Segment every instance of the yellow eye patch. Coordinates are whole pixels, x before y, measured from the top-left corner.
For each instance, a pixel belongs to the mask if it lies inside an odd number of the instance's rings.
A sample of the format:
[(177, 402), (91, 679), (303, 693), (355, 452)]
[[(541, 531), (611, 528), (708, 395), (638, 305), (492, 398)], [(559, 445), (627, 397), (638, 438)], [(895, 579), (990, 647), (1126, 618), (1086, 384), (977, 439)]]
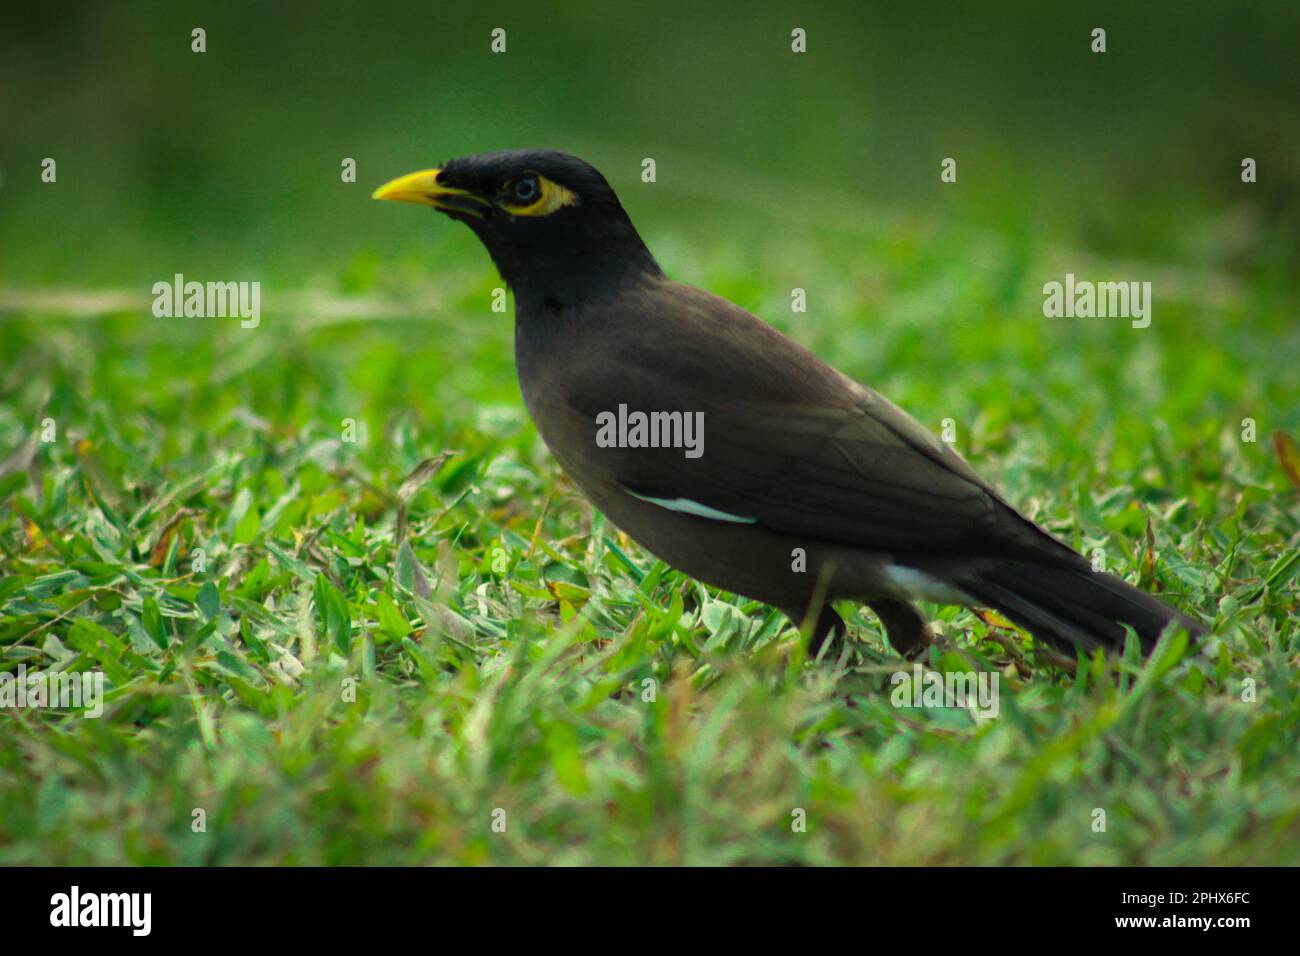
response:
[(562, 207), (577, 204), (578, 196), (570, 190), (539, 175), (535, 175), (540, 191), (539, 196), (531, 202), (523, 205), (514, 205), (509, 201), (512, 197), (509, 190), (498, 204), (503, 211), (513, 216), (528, 216), (532, 217), (545, 216), (553, 213)]

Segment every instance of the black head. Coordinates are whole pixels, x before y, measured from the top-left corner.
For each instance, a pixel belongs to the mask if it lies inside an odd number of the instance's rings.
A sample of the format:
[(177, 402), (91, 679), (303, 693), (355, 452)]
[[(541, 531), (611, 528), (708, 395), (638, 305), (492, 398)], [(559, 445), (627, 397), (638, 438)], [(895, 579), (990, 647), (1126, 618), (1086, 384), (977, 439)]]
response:
[(391, 181), (374, 192), (374, 198), (425, 204), (467, 224), (479, 236), (506, 282), (521, 296), (544, 296), (569, 301), (594, 290), (645, 276), (662, 274), (605, 178), (588, 163), (565, 153), (543, 150), (514, 150), (479, 154), (454, 160), (439, 168), (422, 171)]

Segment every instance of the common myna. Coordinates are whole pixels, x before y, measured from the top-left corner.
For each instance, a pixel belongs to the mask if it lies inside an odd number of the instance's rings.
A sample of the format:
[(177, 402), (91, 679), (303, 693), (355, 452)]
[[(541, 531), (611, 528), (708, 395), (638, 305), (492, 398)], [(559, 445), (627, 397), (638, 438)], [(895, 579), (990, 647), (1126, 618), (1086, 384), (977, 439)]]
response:
[(895, 650), (912, 657), (930, 644), (932, 632), (913, 600), (990, 607), (1061, 649), (1121, 648), (1129, 625), (1148, 652), (1171, 621), (1200, 637), (1203, 627), (1155, 598), (1104, 572), (1017, 512), (952, 449), (889, 400), (847, 377), (749, 312), (712, 294), (666, 278), (605, 178), (583, 160), (555, 151), (517, 150), (470, 156), (387, 182), (373, 197), (428, 205), (470, 226), (516, 296), (516, 360), (524, 400), (546, 444), (569, 476), (613, 523), (666, 562), (703, 581), (772, 604), (798, 624), (812, 620), (812, 649), (845, 627), (830, 601), (863, 600), (877, 614)]

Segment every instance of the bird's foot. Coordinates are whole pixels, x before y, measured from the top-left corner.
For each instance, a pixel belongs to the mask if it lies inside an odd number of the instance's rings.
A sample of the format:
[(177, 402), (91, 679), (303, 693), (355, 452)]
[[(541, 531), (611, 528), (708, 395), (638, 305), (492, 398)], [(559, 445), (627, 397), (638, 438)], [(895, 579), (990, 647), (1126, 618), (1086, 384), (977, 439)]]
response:
[[(827, 604), (820, 611), (811, 631), (808, 647), (808, 656), (815, 658), (828, 643), (831, 650), (835, 650), (843, 641), (847, 632), (847, 628), (841, 616)], [(802, 610), (787, 609), (783, 612), (797, 628), (805, 626), (810, 615)]]
[(883, 625), (888, 642), (900, 655), (909, 660), (916, 660), (934, 643), (934, 635), (927, 620), (910, 602), (889, 599), (872, 602), (868, 605)]

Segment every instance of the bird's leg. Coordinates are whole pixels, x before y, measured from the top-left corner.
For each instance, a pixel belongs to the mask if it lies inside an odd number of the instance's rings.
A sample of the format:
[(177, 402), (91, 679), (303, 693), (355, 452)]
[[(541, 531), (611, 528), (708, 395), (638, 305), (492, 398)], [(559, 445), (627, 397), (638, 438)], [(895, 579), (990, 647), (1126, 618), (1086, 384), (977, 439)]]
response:
[[(821, 608), (811, 633), (808, 646), (809, 657), (815, 657), (828, 639), (837, 641), (843, 638), (847, 632), (843, 618), (827, 603)], [(783, 612), (797, 627), (801, 627), (809, 617), (808, 611), (787, 609)]]
[(904, 657), (910, 660), (919, 657), (933, 642), (934, 635), (926, 619), (910, 602), (887, 599), (872, 602), (868, 605), (884, 626), (889, 644)]

